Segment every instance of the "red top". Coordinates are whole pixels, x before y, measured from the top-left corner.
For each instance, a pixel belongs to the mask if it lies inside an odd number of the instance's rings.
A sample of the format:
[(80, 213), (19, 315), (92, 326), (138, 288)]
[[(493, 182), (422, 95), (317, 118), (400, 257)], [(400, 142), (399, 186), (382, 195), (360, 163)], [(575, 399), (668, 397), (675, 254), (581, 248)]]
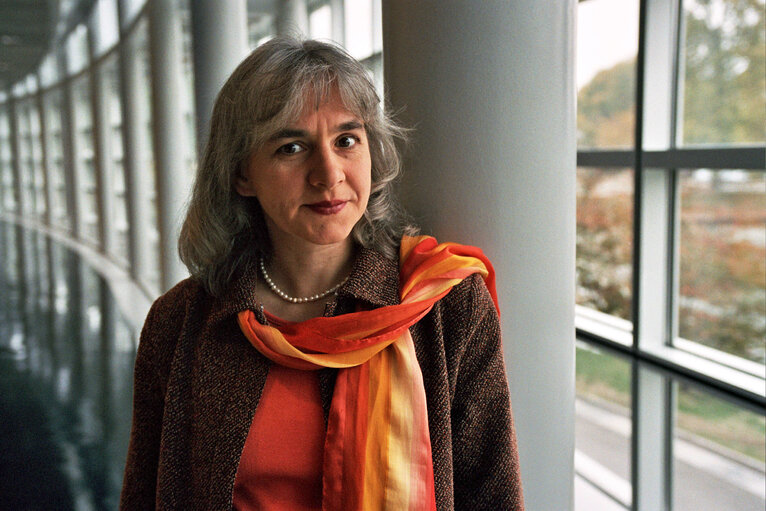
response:
[(274, 363), (270, 368), (241, 456), (233, 490), (233, 509), (240, 511), (260, 510), (298, 511), (321, 510), (322, 496), (322, 467), (326, 429), (319, 388), (318, 372), (314, 371), (295, 370)]

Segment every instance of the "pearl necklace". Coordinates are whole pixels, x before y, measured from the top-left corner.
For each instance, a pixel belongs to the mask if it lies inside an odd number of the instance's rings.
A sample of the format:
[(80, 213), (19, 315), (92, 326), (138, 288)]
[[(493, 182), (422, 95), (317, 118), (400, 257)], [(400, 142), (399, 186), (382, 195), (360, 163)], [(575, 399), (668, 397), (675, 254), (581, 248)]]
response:
[(331, 294), (336, 292), (348, 279), (348, 275), (339, 283), (326, 291), (306, 297), (292, 297), (280, 289), (273, 281), (268, 274), (265, 266), (264, 259), (261, 257), (259, 262), (260, 270), (269, 288), (279, 297), (284, 300), (294, 304), (314, 302)]

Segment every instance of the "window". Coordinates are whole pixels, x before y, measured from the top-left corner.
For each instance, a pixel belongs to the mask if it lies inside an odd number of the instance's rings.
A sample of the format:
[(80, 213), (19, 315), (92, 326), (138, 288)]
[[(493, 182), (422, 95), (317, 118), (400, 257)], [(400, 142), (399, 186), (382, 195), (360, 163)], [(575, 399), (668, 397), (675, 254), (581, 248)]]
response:
[(110, 215), (113, 222), (113, 233), (108, 234), (114, 241), (111, 247), (112, 256), (123, 263), (127, 264), (128, 244), (127, 237), (128, 223), (127, 216), (126, 185), (123, 153), (122, 114), (120, 102), (118, 64), (118, 54), (115, 52), (106, 58), (96, 71), (100, 80), (103, 97), (102, 105), (105, 110), (106, 136), (105, 159), (109, 176), (106, 182), (111, 188), (105, 192), (111, 195), (111, 209)]
[[(635, 510), (763, 509), (766, 504), (764, 417), (766, 410), (766, 148), (766, 29), (764, 0), (580, 0), (578, 16), (577, 363), (577, 509), (612, 509), (599, 502)], [(612, 434), (630, 426), (620, 446), (610, 444), (607, 433), (595, 437), (589, 431), (596, 416), (615, 413), (616, 404), (603, 395), (615, 395), (615, 367), (622, 365), (620, 386), (629, 388), (628, 411), (612, 423)], [(614, 466), (615, 461), (628, 459), (630, 470)], [(600, 454), (602, 448), (611, 449), (611, 455)]]
[[(146, 208), (148, 212), (147, 218), (148, 224), (145, 229), (148, 239), (148, 255), (143, 275), (139, 275), (139, 279), (153, 294), (157, 294), (160, 286), (160, 262), (158, 222), (156, 200), (156, 185), (154, 157), (153, 147), (151, 143), (143, 143), (141, 156), (146, 159), (140, 163), (146, 171), (142, 176), (146, 179), (142, 184), (146, 193), (147, 203), (136, 206)], [(152, 141), (151, 77), (151, 72), (149, 60), (148, 33), (147, 18), (143, 18), (130, 36), (129, 45), (138, 55), (138, 88), (137, 93), (140, 99), (139, 120), (142, 141)]]
[[(766, 173), (753, 171), (696, 169), (679, 171), (680, 210), (680, 231), (679, 250), (680, 254), (678, 331), (679, 337), (752, 362), (763, 365), (766, 359), (766, 252)], [(707, 356), (725, 363), (731, 359), (708, 349)]]
[(55, 88), (43, 94), (43, 105), (45, 120), (46, 151), (49, 185), (51, 192), (51, 222), (53, 226), (65, 229), (72, 228), (67, 206), (67, 198), (62, 130), (62, 93), (61, 88)]
[[(576, 463), (579, 476), (590, 486), (605, 494), (608, 498), (601, 501), (581, 495), (583, 488), (589, 488), (580, 483), (576, 487), (576, 499), (584, 507), (603, 509), (605, 505), (610, 507), (631, 506), (631, 432), (632, 428), (631, 393), (631, 364), (622, 358), (583, 343), (578, 343), (576, 355), (576, 434), (577, 444)], [(598, 507), (594, 506), (593, 502), (599, 502)]]
[(13, 211), (16, 207), (16, 202), (15, 195), (13, 191), (14, 183), (14, 178), (12, 164), (10, 129), (7, 103), (0, 103), (0, 184), (2, 187), (0, 201), (5, 211)]
[(72, 81), (74, 144), (74, 155), (75, 171), (77, 175), (78, 188), (75, 192), (81, 195), (79, 201), (81, 205), (80, 213), (82, 217), (80, 221), (82, 230), (81, 237), (94, 244), (98, 244), (98, 221), (96, 180), (94, 154), (93, 127), (93, 114), (91, 98), (90, 78), (86, 73)]
[(638, 0), (589, 0), (579, 4), (577, 40), (577, 74), (576, 81), (578, 93), (577, 140), (579, 148), (630, 148), (634, 141), (634, 127), (636, 67), (639, 4)]
[(683, 99), (679, 104), (682, 109), (682, 128), (678, 136), (682, 144), (720, 144), (763, 143), (766, 135), (766, 44), (764, 33), (764, 4), (762, 0), (733, 1), (729, 0), (685, 0), (683, 4), (682, 25), (683, 42), (680, 46), (683, 67), (679, 73), (682, 84), (679, 92)]
[(675, 510), (724, 509), (758, 510), (763, 508), (764, 479), (763, 466), (766, 453), (766, 420), (762, 414), (756, 413), (738, 404), (718, 398), (693, 385), (677, 383), (677, 404), (673, 443), (673, 478), (674, 482), (673, 501)]
[(632, 168), (598, 168), (580, 167), (577, 171), (577, 304), (631, 322), (631, 309), (633, 226), (633, 192), (634, 180)]

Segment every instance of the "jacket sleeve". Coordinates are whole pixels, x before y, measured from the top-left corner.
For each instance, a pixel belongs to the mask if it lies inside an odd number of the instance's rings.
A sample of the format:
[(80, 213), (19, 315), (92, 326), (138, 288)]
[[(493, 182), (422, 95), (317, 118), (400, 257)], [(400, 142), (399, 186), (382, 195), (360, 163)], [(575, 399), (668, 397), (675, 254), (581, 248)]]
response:
[(519, 511), (524, 509), (517, 446), (513, 422), (501, 340), (499, 318), (486, 286), (481, 278), (472, 278), (471, 319), (468, 326), (465, 349), (460, 361), (455, 387), (452, 410), (454, 486), (455, 509), (488, 510), (508, 510)]
[(134, 386), (132, 426), (119, 509), (124, 510), (155, 510), (156, 485), (164, 401), (164, 390), (158, 369), (159, 351), (161, 340), (163, 318), (162, 307), (158, 300), (152, 307), (148, 314), (141, 333), (134, 368)]

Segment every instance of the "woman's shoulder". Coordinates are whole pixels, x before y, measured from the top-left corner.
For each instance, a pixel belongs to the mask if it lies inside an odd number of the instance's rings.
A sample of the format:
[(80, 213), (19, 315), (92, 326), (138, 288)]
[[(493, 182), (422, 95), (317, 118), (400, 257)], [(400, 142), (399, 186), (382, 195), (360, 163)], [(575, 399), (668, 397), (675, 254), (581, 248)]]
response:
[(479, 322), (489, 312), (496, 312), (495, 306), (484, 279), (480, 273), (474, 273), (453, 287), (451, 291), (440, 301), (442, 307), (445, 312), (462, 317), (468, 322), (472, 323)]
[(202, 285), (196, 280), (190, 277), (179, 282), (174, 286), (156, 299), (151, 308), (164, 316), (171, 315), (179, 310), (185, 309), (189, 302), (195, 301), (202, 297), (206, 293)]
[(209, 296), (199, 282), (190, 277), (181, 281), (154, 301), (147, 315), (143, 329), (144, 333), (178, 329), (183, 321), (191, 305), (204, 300)]

